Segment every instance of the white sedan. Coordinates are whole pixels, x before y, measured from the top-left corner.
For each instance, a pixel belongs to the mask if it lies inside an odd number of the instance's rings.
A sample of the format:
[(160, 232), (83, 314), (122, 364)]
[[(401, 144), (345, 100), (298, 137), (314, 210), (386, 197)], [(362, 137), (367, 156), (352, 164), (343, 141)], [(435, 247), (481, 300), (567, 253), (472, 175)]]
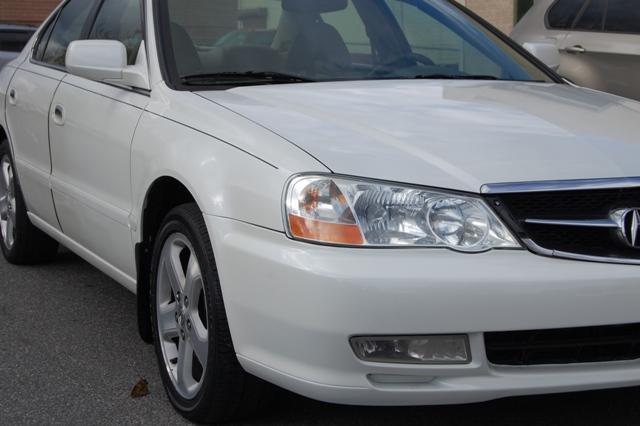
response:
[[(424, 0), (67, 0), (52, 14), (20, 56), (0, 73), (0, 246), (8, 262), (23, 264), (52, 260), (61, 243), (137, 294), (140, 335), (155, 346), (161, 375), (171, 402), (184, 417), (199, 422), (219, 422), (247, 415), (271, 395), (268, 382), (322, 401), (367, 405), (461, 404), (509, 396), (640, 385), (640, 103), (565, 84), (554, 72), (454, 1)], [(270, 45), (211, 43), (237, 31), (275, 34)]]

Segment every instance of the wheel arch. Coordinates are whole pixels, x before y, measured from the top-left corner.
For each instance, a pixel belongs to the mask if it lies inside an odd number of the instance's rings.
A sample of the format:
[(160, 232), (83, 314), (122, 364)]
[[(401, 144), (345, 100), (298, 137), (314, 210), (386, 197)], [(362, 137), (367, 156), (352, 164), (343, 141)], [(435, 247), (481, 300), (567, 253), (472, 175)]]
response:
[(4, 143), (8, 143), (10, 151), (13, 156), (13, 151), (10, 140), (9, 139), (9, 135), (8, 131), (6, 131), (3, 124), (0, 124), (0, 144)]
[(0, 123), (0, 144), (1, 146), (4, 142), (8, 145), (10, 154), (12, 157), (15, 165), (16, 158), (15, 160), (15, 155), (13, 147), (9, 136), (9, 132), (5, 129), (5, 125), (4, 125)]
[(149, 298), (151, 258), (154, 244), (154, 240), (166, 215), (174, 208), (180, 205), (190, 203), (198, 204), (194, 196), (188, 187), (175, 177), (169, 176), (162, 176), (153, 181), (146, 192), (141, 214), (140, 225), (140, 241), (135, 246), (137, 277), (137, 296), (138, 328), (140, 336), (146, 343), (152, 343), (153, 339)]

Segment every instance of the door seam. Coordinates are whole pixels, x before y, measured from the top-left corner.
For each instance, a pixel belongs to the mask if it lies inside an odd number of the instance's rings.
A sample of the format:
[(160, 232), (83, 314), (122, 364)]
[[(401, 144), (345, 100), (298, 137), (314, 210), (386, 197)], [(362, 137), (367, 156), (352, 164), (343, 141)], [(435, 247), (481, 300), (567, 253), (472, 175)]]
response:
[(60, 230), (64, 234), (65, 232), (63, 228), (58, 214), (58, 210), (53, 192), (52, 178), (53, 168), (53, 160), (51, 144), (51, 109), (53, 105), (56, 95), (63, 81), (67, 77), (66, 73), (58, 82), (58, 84), (53, 94), (47, 113), (47, 138), (49, 153), (50, 162), (49, 179), (48, 178), (50, 194), (52, 201), (54, 213)]

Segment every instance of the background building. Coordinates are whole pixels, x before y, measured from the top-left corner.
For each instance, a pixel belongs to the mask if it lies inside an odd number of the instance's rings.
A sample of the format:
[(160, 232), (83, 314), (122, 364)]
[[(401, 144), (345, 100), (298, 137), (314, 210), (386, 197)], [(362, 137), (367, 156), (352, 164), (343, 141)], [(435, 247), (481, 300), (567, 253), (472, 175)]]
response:
[[(464, 4), (505, 32), (510, 32), (518, 17), (522, 15), (531, 4), (533, 0), (457, 0), (461, 3)], [(6, 22), (36, 25), (40, 24), (57, 4), (61, 1), (59, 0), (0, 0), (0, 22)]]
[(533, 4), (533, 0), (458, 0), (458, 2), (464, 5), (506, 33), (510, 33), (514, 25)]
[(5, 23), (15, 23), (35, 25), (39, 25), (51, 12), (59, 3), (62, 0), (0, 0), (0, 22)]

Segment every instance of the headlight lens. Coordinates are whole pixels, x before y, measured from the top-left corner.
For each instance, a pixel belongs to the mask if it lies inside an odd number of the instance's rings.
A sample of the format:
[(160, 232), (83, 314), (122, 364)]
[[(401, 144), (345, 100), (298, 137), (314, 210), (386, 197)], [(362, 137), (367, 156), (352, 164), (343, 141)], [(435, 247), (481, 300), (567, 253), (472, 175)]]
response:
[(508, 230), (481, 199), (442, 191), (401, 186), (329, 176), (299, 176), (291, 181), (286, 192), (286, 213), (289, 234), (292, 238), (331, 244), (361, 246), (399, 246), (444, 247), (461, 251), (480, 252), (495, 248), (520, 248), (519, 244)]

